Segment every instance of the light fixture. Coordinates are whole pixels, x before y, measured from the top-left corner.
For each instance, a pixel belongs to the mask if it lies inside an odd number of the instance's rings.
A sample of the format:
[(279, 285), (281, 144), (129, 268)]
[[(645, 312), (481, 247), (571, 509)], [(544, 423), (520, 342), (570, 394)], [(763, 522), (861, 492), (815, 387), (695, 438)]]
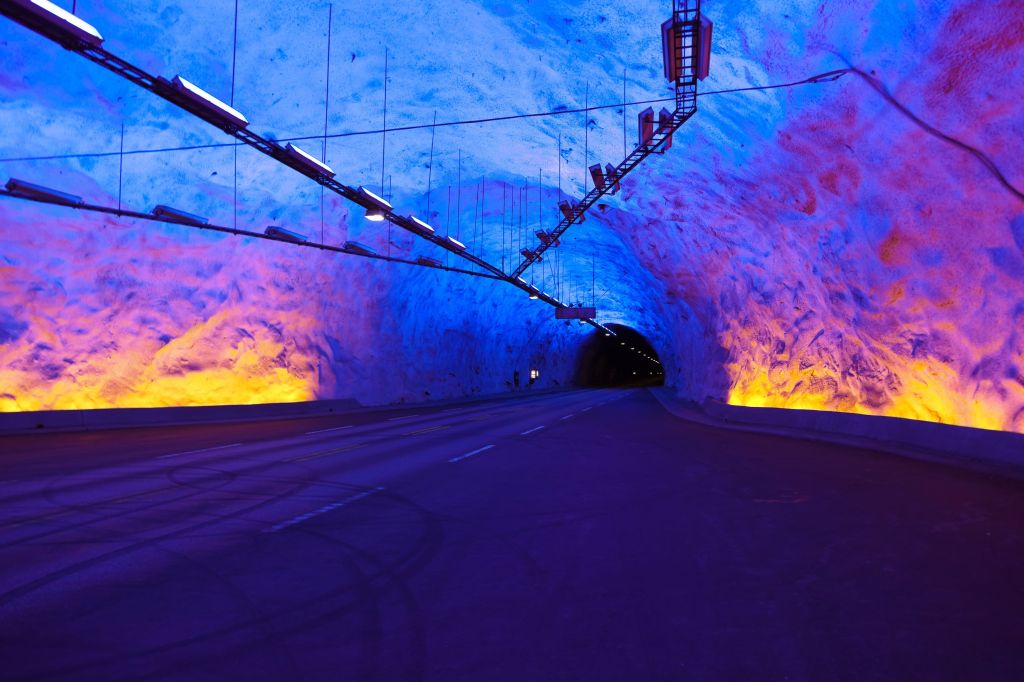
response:
[(360, 186), (357, 190), (362, 199), (371, 204), (367, 209), (365, 217), (368, 221), (379, 222), (385, 220), (388, 212), (392, 211), (393, 207), (389, 202), (364, 187)]
[(605, 169), (605, 177), (607, 181), (611, 183), (612, 188), (611, 193), (614, 194), (620, 190), (619, 178), (614, 167), (610, 164), (606, 164)]
[(331, 168), (314, 157), (291, 143), (288, 143), (285, 148), (287, 155), (298, 162), (306, 168), (320, 174), (333, 178), (336, 174)]
[(80, 206), (83, 202), (81, 197), (20, 180), (11, 177), (5, 185), (6, 189), (12, 194), (23, 197), (44, 200), (48, 202), (62, 204), (70, 206)]
[(159, 218), (175, 222), (179, 222), (195, 224), (207, 224), (209, 219), (164, 205), (158, 205), (152, 211), (152, 215)]
[(357, 191), (365, 199), (375, 205), (375, 206), (384, 210), (390, 211), (394, 208), (388, 201), (362, 186), (360, 186)]
[(176, 75), (170, 83), (178, 92), (191, 102), (198, 105), (219, 120), (240, 128), (246, 128), (249, 122), (244, 115), (229, 105), (218, 99), (179, 75)]
[(281, 227), (272, 225), (267, 227), (264, 232), (264, 234), (275, 239), (296, 243), (304, 243), (308, 240), (304, 235), (291, 231)]
[(447, 239), (456, 249), (461, 250), (465, 250), (466, 248), (465, 244), (464, 244), (455, 238), (448, 235)]
[(640, 137), (640, 146), (647, 145), (653, 135), (654, 129), (654, 111), (652, 107), (648, 107), (638, 114), (638, 125)]
[(420, 265), (438, 268), (442, 267), (442, 263), (437, 259), (430, 257), (425, 256), (421, 256), (416, 259), (416, 263)]
[(696, 75), (700, 80), (704, 80), (709, 74), (711, 51), (713, 23), (702, 14), (700, 22), (699, 42), (698, 40), (699, 52), (696, 68)]
[(343, 245), (343, 249), (347, 252), (355, 254), (370, 256), (376, 255), (376, 252), (368, 246), (354, 241), (346, 241)]
[(577, 214), (579, 205), (575, 199), (561, 200), (558, 205), (561, 212), (566, 220), (572, 221), (574, 217), (578, 217), (578, 222), (581, 223), (585, 222), (585, 214), (581, 211)]
[(59, 33), (64, 37), (82, 41), (94, 46), (98, 46), (103, 42), (103, 38), (95, 28), (78, 17), (47, 0), (11, 0), (10, 4), (17, 6), (31, 14), (37, 19), (45, 23), (47, 27)]
[(429, 234), (434, 234), (435, 231), (433, 227), (427, 223), (421, 220), (415, 216), (409, 216), (409, 220), (422, 232)]

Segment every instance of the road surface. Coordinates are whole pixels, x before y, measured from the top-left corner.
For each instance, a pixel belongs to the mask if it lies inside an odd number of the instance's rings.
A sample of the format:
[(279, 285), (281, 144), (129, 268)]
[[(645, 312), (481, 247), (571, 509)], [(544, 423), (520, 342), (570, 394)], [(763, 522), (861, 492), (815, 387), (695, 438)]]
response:
[(713, 428), (673, 418), (646, 389), (576, 391), (467, 404), (272, 422), (0, 438), (0, 680), (22, 680), (900, 680), (1024, 680), (1024, 484), (853, 448)]

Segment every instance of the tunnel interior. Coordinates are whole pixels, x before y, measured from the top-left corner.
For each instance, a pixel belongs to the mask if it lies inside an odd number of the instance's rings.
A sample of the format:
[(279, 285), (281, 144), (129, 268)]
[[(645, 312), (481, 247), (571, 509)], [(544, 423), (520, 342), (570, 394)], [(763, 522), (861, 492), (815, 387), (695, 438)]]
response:
[(575, 377), (575, 383), (580, 386), (593, 387), (628, 386), (634, 385), (659, 386), (664, 384), (664, 369), (654, 348), (644, 336), (633, 328), (624, 325), (608, 324), (611, 334), (598, 329), (586, 339), (578, 355)]

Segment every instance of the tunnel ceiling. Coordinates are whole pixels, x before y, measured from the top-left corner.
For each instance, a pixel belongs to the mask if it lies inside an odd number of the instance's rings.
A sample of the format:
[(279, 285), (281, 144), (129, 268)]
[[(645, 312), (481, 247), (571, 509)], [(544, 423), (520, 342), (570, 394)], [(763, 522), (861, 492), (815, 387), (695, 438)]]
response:
[[(1024, 13), (1017, 2), (906, 2), (704, 2), (704, 12), (716, 23), (712, 68), (703, 92), (786, 83), (849, 66), (862, 70), (829, 83), (705, 96), (667, 154), (651, 159), (560, 246), (561, 292), (589, 302), (592, 267), (601, 319), (639, 329), (665, 364), (667, 382), (686, 398), (903, 416), (1024, 432), (1024, 200), (1014, 192), (1023, 186)], [(495, 293), (493, 283), (286, 254), (263, 245), (239, 246), (179, 228), (144, 226), (4, 202), (4, 301), (0, 305), (0, 370), (8, 387), (3, 409), (55, 407), (54, 385), (68, 405), (123, 405), (157, 384), (160, 398), (140, 398), (141, 404), (168, 404), (200, 372), (209, 390), (185, 402), (208, 402), (238, 390), (255, 391), (260, 400), (347, 396), (369, 391), (390, 354), (403, 354), (409, 334), (446, 357), (432, 374), (402, 369), (379, 400), (414, 398), (457, 375), (461, 347), (499, 329), (508, 353), (537, 343), (572, 356), (585, 336), (568, 334), (516, 291)], [(669, 3), (441, 2), (408, 5), (368, 2), (334, 4), (328, 131), (342, 133), (381, 129), (386, 49), (389, 128), (429, 123), (607, 104), (629, 101), (665, 98), (658, 29)], [(424, 212), (429, 174), (432, 221), (458, 225), (494, 262), (502, 260), (500, 224), (513, 194), (525, 203), (524, 231), (554, 224), (556, 190), (581, 195), (586, 162), (617, 163), (623, 156), (622, 111), (612, 108), (579, 114), (435, 129), (423, 129), (387, 135), (385, 182), (395, 204)], [(0, 118), (4, 158), (118, 150), (122, 122), (128, 150), (202, 145), (228, 138), (4, 19), (0, 26), (8, 66), (0, 76)], [(234, 102), (258, 131), (280, 138), (323, 134), (328, 4), (240, 0)], [(78, 12), (103, 30), (107, 48), (157, 73), (186, 75), (225, 100), (232, 93), (232, 2), (79, 1)], [(126, 156), (121, 201), (144, 210), (165, 202), (230, 225), (234, 159), (230, 147)], [(243, 148), (238, 155), (238, 224), (285, 224), (320, 232), (320, 188)], [(117, 200), (118, 157), (3, 162), (2, 175), (42, 179), (102, 204)], [(346, 184), (381, 185), (381, 136), (373, 134), (331, 138), (326, 159)], [(329, 196), (324, 211), (325, 238), (388, 248), (387, 232)], [(414, 255), (429, 252), (407, 235), (393, 235), (390, 248)], [(637, 105), (627, 108), (628, 144), (635, 144)], [(551, 258), (538, 278), (541, 287), (554, 287)], [(471, 232), (482, 209), (483, 236)]]

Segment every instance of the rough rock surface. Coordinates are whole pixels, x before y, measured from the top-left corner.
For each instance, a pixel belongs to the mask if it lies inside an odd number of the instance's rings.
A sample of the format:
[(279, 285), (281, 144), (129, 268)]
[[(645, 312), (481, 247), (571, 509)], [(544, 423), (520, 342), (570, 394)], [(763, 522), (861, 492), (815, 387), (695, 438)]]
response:
[[(1024, 145), (1024, 6), (1019, 2), (786, 2), (704, 2), (717, 32), (708, 91), (795, 81), (850, 65), (862, 70), (831, 82), (767, 91), (708, 95), (667, 154), (652, 159), (558, 249), (559, 293), (588, 300), (593, 261), (601, 320), (634, 326), (651, 340), (681, 396), (745, 404), (857, 411), (1024, 432), (1024, 199)], [(584, 329), (554, 323), (549, 309), (495, 282), (147, 223), (99, 217), (1, 199), (0, 410), (198, 404), (356, 397), (368, 403), (504, 390), (515, 367), (540, 366), (543, 386), (567, 382)], [(452, 2), (415, 4), (334, 3), (328, 125), (331, 134), (382, 128), (385, 47), (388, 51), (388, 128), (437, 122), (621, 102), (624, 71), (628, 100), (654, 99), (671, 93), (660, 76), (660, 3)], [(579, 114), (435, 129), (430, 218), (497, 263), (511, 258), (508, 240), (554, 223), (556, 193), (581, 194), (585, 164), (622, 159), (622, 110), (615, 107)], [(0, 125), (2, 158), (117, 151), (124, 122), (126, 150), (222, 144), (226, 137), (5, 19), (0, 24), (6, 67), (0, 75)], [(299, 143), (319, 156), (323, 134), (327, 4), (241, 0), (234, 102), (258, 132), (315, 138)], [(232, 93), (232, 2), (113, 1), (78, 3), (78, 13), (102, 30), (108, 49), (160, 75), (181, 73), (227, 101)], [(230, 146), (124, 156), (121, 202), (142, 211), (162, 202), (232, 224), (234, 153)], [(321, 230), (320, 188), (244, 148), (238, 151), (238, 225), (282, 224), (317, 236)], [(0, 173), (57, 186), (102, 204), (117, 204), (120, 166), (117, 155), (3, 163)], [(432, 130), (388, 133), (384, 183), (397, 205), (425, 215)], [(348, 184), (381, 185), (381, 135), (331, 137), (325, 158)], [(354, 239), (388, 251), (387, 231), (327, 196), (323, 232), (331, 243)], [(438, 255), (408, 234), (391, 234), (395, 255)], [(554, 257), (534, 277), (554, 292)], [(634, 143), (637, 106), (627, 107), (629, 145)]]

